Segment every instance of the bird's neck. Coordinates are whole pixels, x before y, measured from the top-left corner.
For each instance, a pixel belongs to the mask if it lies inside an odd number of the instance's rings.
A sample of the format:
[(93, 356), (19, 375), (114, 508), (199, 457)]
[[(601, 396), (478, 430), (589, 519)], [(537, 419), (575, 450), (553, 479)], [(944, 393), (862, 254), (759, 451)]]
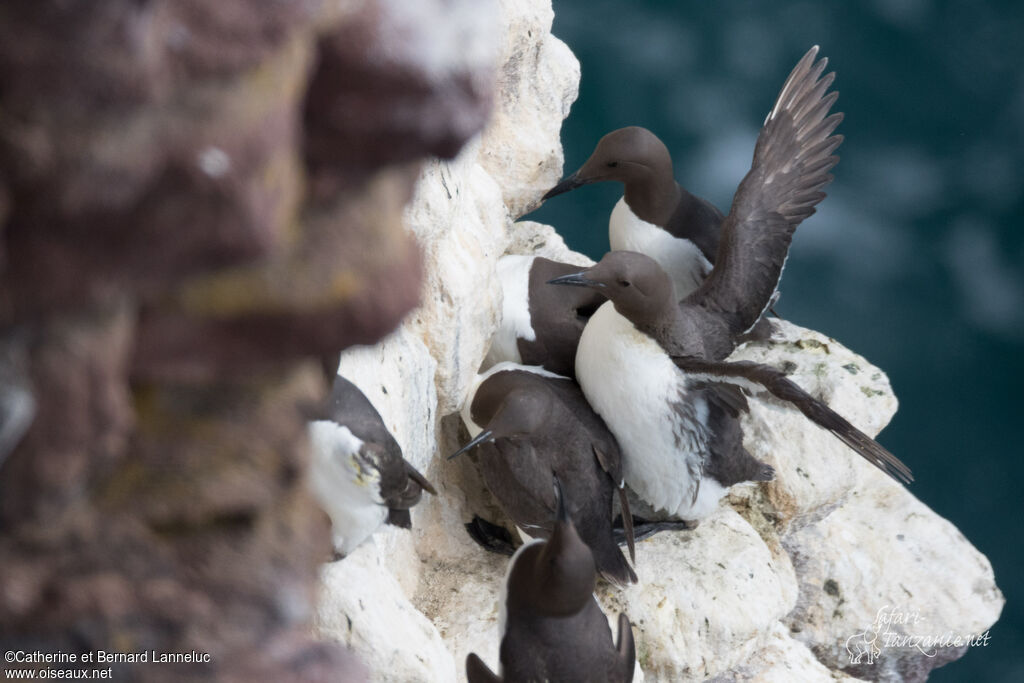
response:
[(664, 348), (666, 343), (671, 337), (680, 313), (678, 307), (674, 301), (667, 300), (659, 303), (651, 302), (643, 308), (632, 308), (616, 303), (615, 310), (632, 324), (635, 329), (650, 337)]
[(682, 196), (682, 188), (676, 183), (671, 168), (663, 169), (647, 169), (645, 173), (625, 183), (625, 201), (633, 213), (642, 220), (663, 227), (668, 223)]

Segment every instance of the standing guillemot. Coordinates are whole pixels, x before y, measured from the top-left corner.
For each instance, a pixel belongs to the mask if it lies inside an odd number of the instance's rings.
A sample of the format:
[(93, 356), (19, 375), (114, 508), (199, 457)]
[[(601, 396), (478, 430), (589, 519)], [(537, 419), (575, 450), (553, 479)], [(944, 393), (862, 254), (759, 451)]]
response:
[[(627, 127), (609, 133), (600, 140), (591, 156), (578, 171), (563, 180), (545, 195), (546, 199), (592, 182), (615, 181), (625, 184), (624, 195), (615, 206), (609, 220), (610, 249), (641, 252), (656, 260), (672, 279), (677, 294), (681, 300), (701, 285), (718, 259), (723, 214), (709, 202), (688, 192), (675, 181), (671, 157), (665, 145), (651, 131), (638, 127)], [(795, 116), (794, 99), (784, 99), (785, 85), (775, 106), (766, 119), (756, 143), (752, 174), (758, 162), (758, 151), (790, 144), (784, 137), (793, 129), (777, 125), (775, 117), (785, 109)], [(815, 45), (805, 54), (787, 81), (788, 86), (797, 70), (811, 66), (819, 48)], [(734, 207), (747, 184), (745, 178), (734, 199)], [(823, 92), (831, 82), (830, 74), (819, 84)], [(827, 110), (835, 99), (834, 100), (815, 102)]]
[(384, 522), (404, 528), (411, 528), (410, 508), (419, 501), (423, 490), (436, 495), (435, 489), (403, 456), (401, 449), (385, 425), (380, 415), (363, 393), (351, 382), (339, 375), (335, 379), (323, 419), (310, 421), (309, 430), (313, 448), (310, 482), (314, 494), (331, 519), (336, 551), (343, 556), (349, 554), (380, 527)]
[(774, 472), (743, 449), (739, 415), (748, 407), (741, 389), (766, 390), (788, 402), (896, 479), (911, 480), (909, 469), (883, 447), (772, 368), (751, 363), (725, 363), (741, 335), (755, 325), (773, 300), (795, 227), (814, 211), (832, 177), (828, 172), (839, 159), (832, 155), (842, 138), (832, 134), (842, 114), (827, 115), (837, 94), (826, 94), (834, 74), (822, 75), (827, 60), (814, 61), (815, 47), (794, 68), (768, 117), (754, 156), (752, 168), (742, 182), (724, 224), (717, 264), (702, 286), (678, 304), (671, 280), (651, 257), (627, 251), (609, 252), (597, 266), (578, 274), (554, 279), (552, 283), (596, 287), (610, 299), (587, 323), (577, 353), (577, 378), (593, 410), (603, 417), (622, 448), (627, 483), (648, 502), (683, 519), (699, 519), (714, 509), (727, 487), (742, 480), (769, 480)]
[(633, 490), (653, 506), (687, 520), (698, 520), (712, 511), (729, 486), (746, 480), (767, 481), (774, 475), (772, 468), (752, 457), (743, 446), (739, 416), (749, 408), (743, 391), (766, 391), (791, 404), (893, 478), (907, 482), (912, 481), (910, 470), (887, 450), (773, 368), (750, 362), (730, 362), (721, 360), (735, 342), (735, 314), (714, 309), (714, 298), (699, 300), (704, 288), (688, 298), (686, 307), (675, 303), (670, 279), (651, 258), (632, 252), (610, 252), (593, 269), (556, 279), (552, 283), (598, 287), (611, 299), (592, 317), (583, 334), (577, 354), (577, 378), (588, 401), (613, 432), (623, 452), (625, 480)]
[(615, 438), (589, 405), (575, 381), (538, 369), (503, 362), (475, 380), (463, 411), (463, 419), (474, 438), (450, 457), (454, 457), (476, 446), (482, 450), (477, 464), (483, 480), (509, 518), (529, 536), (545, 538), (551, 534), (556, 503), (551, 486), (552, 475), (562, 480), (569, 502), (569, 515), (578, 531), (593, 553), (601, 575), (618, 585), (636, 582), (637, 577), (614, 540), (612, 511), (613, 497), (618, 490), (628, 550), (635, 557), (632, 521), (623, 483), (621, 454)]
[(635, 666), (635, 649), (630, 622), (623, 612), (618, 619), (618, 643), (613, 642), (608, 622), (593, 595), (596, 582), (595, 562), (589, 547), (583, 542), (569, 517), (564, 498), (556, 481), (557, 515), (548, 541), (536, 540), (521, 547), (511, 561), (505, 581), (500, 618), (500, 675), (495, 675), (477, 655), (471, 653), (465, 661), (468, 683), (512, 683), (542, 681), (586, 681), (590, 683), (631, 683)]
[(507, 255), (498, 260), (497, 271), (503, 294), (502, 317), (484, 363), (485, 369), (500, 362), (506, 361), (532, 366), (540, 366), (558, 375), (574, 377), (575, 352), (588, 317), (607, 299), (595, 290), (579, 289), (574, 296), (559, 296), (559, 292), (545, 285), (549, 279), (579, 271), (579, 266), (530, 255)]
[(650, 131), (642, 127), (632, 126), (613, 131), (601, 138), (592, 154), (579, 170), (567, 177), (544, 195), (545, 200), (584, 185), (596, 182), (616, 181), (624, 184), (624, 194), (615, 205), (609, 218), (609, 240), (611, 249), (637, 251), (652, 256), (670, 275), (680, 298), (698, 288), (712, 268), (718, 251), (720, 226), (724, 215), (709, 202), (690, 193), (676, 182), (670, 153), (662, 141)]

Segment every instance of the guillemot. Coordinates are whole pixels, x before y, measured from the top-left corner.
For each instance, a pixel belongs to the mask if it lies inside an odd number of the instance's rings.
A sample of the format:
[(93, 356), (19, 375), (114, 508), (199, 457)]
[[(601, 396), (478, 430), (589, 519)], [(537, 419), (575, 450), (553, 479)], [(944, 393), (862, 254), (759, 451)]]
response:
[(323, 415), (308, 424), (313, 448), (310, 483), (314, 494), (331, 519), (335, 549), (342, 556), (348, 555), (384, 523), (406, 528), (411, 528), (410, 508), (420, 500), (423, 490), (436, 495), (434, 487), (404, 458), (400, 447), (369, 400), (351, 381), (337, 375)]
[(814, 61), (815, 47), (794, 68), (769, 114), (755, 152), (752, 167), (738, 189), (729, 217), (725, 218), (716, 266), (700, 288), (679, 303), (671, 279), (652, 258), (635, 252), (612, 251), (590, 270), (554, 279), (551, 283), (594, 287), (611, 299), (591, 317), (581, 338), (576, 361), (577, 378), (591, 406), (605, 420), (623, 450), (626, 482), (646, 501), (681, 518), (695, 521), (710, 513), (730, 485), (746, 480), (768, 480), (774, 472), (743, 449), (739, 415), (748, 408), (742, 389), (768, 392), (790, 403), (895, 479), (911, 481), (910, 470), (887, 450), (773, 368), (752, 363), (725, 361), (740, 337), (759, 321), (774, 297), (795, 228), (823, 198), (841, 136), (832, 134), (842, 114), (828, 115), (837, 93), (826, 94), (834, 74), (822, 76), (827, 60)]
[(676, 182), (670, 153), (662, 141), (645, 127), (631, 126), (612, 131), (601, 138), (588, 160), (574, 173), (564, 179), (544, 195), (545, 200), (584, 185), (596, 182), (615, 181), (624, 184), (624, 194), (614, 206), (609, 219), (609, 241), (612, 250), (629, 250), (649, 254), (671, 275), (678, 295), (682, 298), (699, 286), (711, 270), (718, 250), (719, 230), (724, 215), (711, 203), (690, 193)]
[(576, 382), (535, 367), (526, 367), (505, 362), (476, 378), (463, 410), (463, 419), (474, 438), (450, 457), (479, 447), (478, 468), (486, 485), (509, 518), (528, 536), (546, 538), (551, 534), (556, 503), (551, 486), (552, 475), (560, 478), (569, 501), (569, 514), (577, 530), (592, 551), (600, 574), (615, 584), (634, 583), (638, 579), (614, 539), (612, 509), (614, 496), (618, 491), (627, 543), (631, 556), (635, 555), (632, 521), (623, 483), (621, 453), (613, 435), (587, 403)]
[(635, 665), (635, 648), (630, 622), (623, 612), (618, 618), (618, 642), (613, 642), (608, 622), (593, 594), (596, 580), (595, 562), (588, 546), (580, 537), (570, 518), (556, 480), (556, 516), (549, 540), (536, 540), (521, 547), (510, 562), (504, 585), (500, 619), (500, 675), (495, 675), (476, 654), (471, 653), (465, 662), (468, 683), (513, 683), (531, 681), (586, 681), (590, 683), (631, 683)]
[(560, 293), (545, 285), (549, 279), (579, 271), (579, 266), (559, 262), (533, 255), (505, 255), (497, 262), (497, 272), (503, 294), (502, 317), (483, 365), (486, 369), (500, 362), (507, 361), (530, 366), (540, 366), (558, 375), (574, 377), (575, 349), (588, 318), (607, 299), (597, 291), (584, 289), (575, 290), (573, 295), (559, 297)]
[[(662, 141), (652, 132), (642, 127), (631, 126), (610, 132), (600, 140), (592, 154), (579, 170), (567, 177), (544, 195), (545, 200), (589, 183), (608, 181), (622, 182), (625, 193), (614, 207), (609, 220), (609, 239), (612, 250), (625, 250), (643, 253), (656, 260), (672, 279), (677, 294), (681, 300), (700, 286), (715, 264), (718, 257), (723, 215), (713, 204), (690, 193), (676, 182), (670, 153)], [(771, 137), (785, 134), (785, 130), (774, 123), (771, 112), (763, 125), (756, 145), (759, 149), (783, 141)], [(819, 48), (815, 46), (800, 61), (800, 65), (810, 65)], [(827, 89), (833, 76), (829, 75), (821, 83), (822, 90)]]
[(887, 450), (772, 367), (754, 363), (724, 361), (721, 355), (729, 345), (728, 317), (694, 302), (683, 308), (674, 303), (670, 279), (652, 259), (636, 252), (611, 252), (594, 267), (581, 273), (556, 279), (552, 283), (598, 287), (611, 298), (593, 316), (583, 334), (577, 356), (577, 376), (586, 399), (613, 432), (622, 450), (625, 480), (645, 501), (682, 519), (696, 521), (713, 511), (729, 486), (746, 480), (769, 481), (774, 473), (771, 467), (753, 458), (743, 447), (739, 416), (749, 408), (743, 391), (767, 392), (791, 404), (893, 478), (909, 483), (911, 471)]

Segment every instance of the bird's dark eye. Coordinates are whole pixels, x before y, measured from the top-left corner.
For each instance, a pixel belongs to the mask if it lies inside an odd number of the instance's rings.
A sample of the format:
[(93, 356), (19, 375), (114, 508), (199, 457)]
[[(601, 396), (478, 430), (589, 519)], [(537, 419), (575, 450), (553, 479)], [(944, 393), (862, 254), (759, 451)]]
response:
[(619, 280), (619, 285), (625, 288), (630, 287), (631, 283), (627, 280)]
[(618, 162), (616, 161), (612, 161), (607, 163), (608, 168), (614, 168), (618, 166)]

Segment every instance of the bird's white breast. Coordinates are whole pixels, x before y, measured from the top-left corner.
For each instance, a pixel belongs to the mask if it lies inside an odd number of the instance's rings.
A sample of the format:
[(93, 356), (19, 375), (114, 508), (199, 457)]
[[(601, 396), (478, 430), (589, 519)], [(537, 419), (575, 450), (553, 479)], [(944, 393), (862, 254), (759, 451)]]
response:
[(386, 519), (387, 509), (380, 495), (380, 475), (377, 469), (363, 465), (357, 455), (364, 443), (346, 427), (329, 420), (320, 420), (309, 423), (309, 431), (313, 449), (310, 477), (310, 485), (317, 500), (331, 518), (336, 550), (346, 556), (371, 535)]
[[(624, 454), (625, 481), (648, 503), (685, 519), (695, 519), (707, 515), (717, 504), (723, 491), (713, 483), (701, 482), (696, 502), (693, 498), (702, 459), (707, 450), (709, 435), (706, 429), (707, 407), (704, 398), (688, 393), (686, 379), (655, 340), (639, 331), (608, 302), (601, 306), (588, 323), (581, 338), (576, 360), (577, 378), (588, 401), (615, 435)], [(670, 406), (677, 402), (683, 417)]]
[(493, 336), (490, 348), (484, 363), (485, 367), (503, 361), (522, 362), (516, 339), (521, 338), (532, 342), (537, 338), (531, 322), (529, 307), (529, 276), (535, 257), (522, 255), (507, 255), (500, 258), (497, 264), (497, 274), (502, 290), (502, 314), (498, 329)]
[(698, 288), (711, 270), (711, 265), (697, 246), (690, 240), (676, 238), (662, 228), (637, 217), (622, 197), (615, 206), (609, 219), (609, 237), (612, 250), (618, 251), (622, 250), (640, 252), (654, 259), (671, 277), (679, 301)]

